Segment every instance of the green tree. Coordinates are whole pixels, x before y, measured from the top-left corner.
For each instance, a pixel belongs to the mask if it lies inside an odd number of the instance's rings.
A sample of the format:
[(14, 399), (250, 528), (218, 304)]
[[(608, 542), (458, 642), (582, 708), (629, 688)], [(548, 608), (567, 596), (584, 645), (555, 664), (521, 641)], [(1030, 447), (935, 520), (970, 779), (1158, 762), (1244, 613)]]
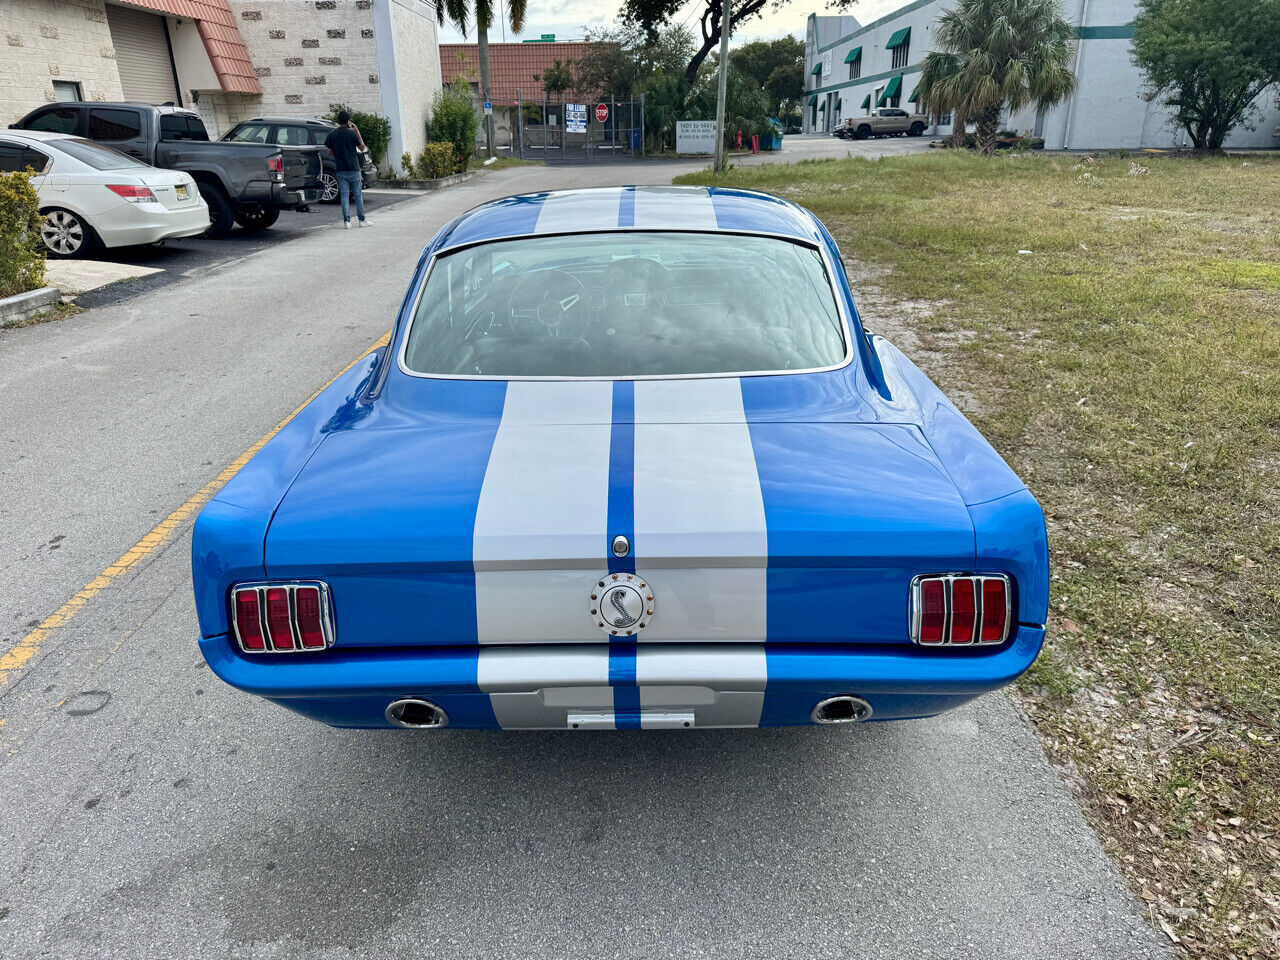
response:
[(958, 124), (965, 118), (974, 118), (977, 147), (984, 155), (993, 152), (1002, 109), (1014, 111), (1033, 103), (1042, 110), (1067, 98), (1077, 87), (1071, 68), (1074, 51), (1074, 29), (1062, 17), (1056, 0), (962, 0), (939, 17), (934, 37), (937, 50), (924, 56), (918, 85), (921, 106), (935, 113), (952, 111)]
[[(664, 26), (668, 27), (678, 14), (683, 15), (687, 0), (624, 0), (621, 16), (626, 23), (644, 30), (651, 39), (656, 38)], [(691, 85), (697, 82), (700, 68), (710, 54), (719, 45), (723, 16), (722, 0), (703, 0), (699, 12), (699, 23), (701, 38), (684, 68), (686, 79)], [(743, 0), (732, 4), (732, 22), (729, 27), (730, 33), (763, 10), (770, 0)], [(788, 0), (773, 0), (773, 6), (776, 10)]]
[(574, 72), (572, 63), (558, 58), (546, 69), (535, 77), (542, 85), (545, 92), (550, 95), (554, 94), (558, 95), (574, 88)]
[[(768, 97), (752, 77), (735, 68), (731, 60), (727, 74), (725, 110), (725, 144), (732, 145), (737, 130), (742, 130), (745, 139), (754, 134), (764, 134), (768, 128)], [(686, 116), (681, 119), (714, 119), (718, 92), (716, 60), (712, 57), (702, 69), (686, 103)]]
[(804, 44), (795, 37), (788, 35), (781, 38), (748, 42), (731, 51), (730, 64), (751, 78), (763, 88), (769, 99), (769, 110), (772, 115), (783, 113), (783, 103), (798, 103), (803, 97)]
[(804, 63), (776, 66), (762, 86), (769, 98), (773, 114), (789, 125), (793, 119), (799, 124), (800, 110), (804, 92)]
[(338, 113), (345, 110), (350, 114), (352, 121), (357, 127), (369, 150), (371, 160), (376, 164), (381, 164), (385, 158), (391, 135), (391, 121), (384, 116), (355, 109), (340, 103), (332, 103), (327, 118), (336, 123)]
[(650, 34), (637, 26), (620, 22), (608, 28), (587, 31), (588, 48), (576, 66), (577, 90), (591, 95), (600, 94), (630, 95), (639, 92), (641, 87), (655, 75), (681, 72), (692, 55), (694, 46), (693, 34), (686, 28), (679, 25)]
[(1197, 149), (1219, 150), (1230, 131), (1246, 120), (1250, 106), (1267, 86), (1280, 81), (1280, 0), (1141, 0), (1134, 26), (1132, 61), (1141, 69), (1150, 87), (1149, 99), (1159, 99), (1173, 110), (1174, 122), (1185, 129)]
[[(494, 13), (493, 0), (437, 0), (436, 7), (439, 21), (442, 25), (447, 21), (454, 23), (462, 35), (466, 36), (468, 21), (474, 10), (474, 17), (477, 35), (478, 55), (482, 100), (491, 100), (491, 92), (488, 31), (492, 26)], [(512, 31), (517, 34), (523, 29), (527, 0), (506, 0), (506, 11)], [(490, 114), (486, 119), (486, 139), (488, 155), (493, 156), (494, 144), (494, 119)]]

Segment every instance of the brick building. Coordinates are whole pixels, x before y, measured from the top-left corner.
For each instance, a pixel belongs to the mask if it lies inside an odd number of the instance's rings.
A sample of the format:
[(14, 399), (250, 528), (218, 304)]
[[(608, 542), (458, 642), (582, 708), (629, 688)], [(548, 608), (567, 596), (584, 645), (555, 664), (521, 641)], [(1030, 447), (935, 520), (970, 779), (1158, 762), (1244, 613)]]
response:
[(393, 127), (388, 157), (422, 149), (430, 104), (440, 84), (435, 6), (423, 0), (128, 0), (0, 0), (8, 55), (0, 64), (0, 124), (8, 124), (39, 104), (60, 100), (133, 100), (156, 103), (173, 102), (199, 111), (213, 135), (219, 135), (240, 120), (263, 115), (310, 117), (326, 113), (337, 102), (389, 117)]

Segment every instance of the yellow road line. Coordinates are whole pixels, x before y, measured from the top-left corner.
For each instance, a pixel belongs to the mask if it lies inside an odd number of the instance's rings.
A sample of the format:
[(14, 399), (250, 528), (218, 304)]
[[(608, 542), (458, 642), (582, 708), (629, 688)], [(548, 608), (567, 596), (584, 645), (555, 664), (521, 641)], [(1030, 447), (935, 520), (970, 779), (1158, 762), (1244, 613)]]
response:
[(388, 343), (389, 334), (384, 334), (376, 343), (349, 364), (237, 458), (212, 480), (157, 525), (133, 546), (39, 624), (0, 657), (0, 691), (9, 685), (16, 674), (37, 655), (43, 644), (52, 634), (69, 623), (86, 603), (124, 574), (167, 542), (178, 528), (210, 500), (270, 440), (327, 387), (374, 351)]

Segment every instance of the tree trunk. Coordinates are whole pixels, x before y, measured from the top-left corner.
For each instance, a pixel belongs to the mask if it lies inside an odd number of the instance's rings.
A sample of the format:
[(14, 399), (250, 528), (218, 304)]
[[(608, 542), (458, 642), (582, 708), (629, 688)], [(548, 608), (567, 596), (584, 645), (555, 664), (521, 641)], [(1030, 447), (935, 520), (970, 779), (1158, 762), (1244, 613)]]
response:
[(983, 156), (990, 156), (994, 151), (999, 122), (1000, 108), (994, 107), (983, 111), (976, 120), (975, 136), (978, 150)]
[[(487, 28), (477, 25), (478, 56), (480, 72), (481, 100), (491, 102), (490, 67)], [(484, 121), (487, 153), (489, 157), (494, 157), (494, 130), (493, 115), (484, 115)]]
[(965, 119), (957, 111), (952, 114), (955, 118), (953, 126), (953, 133), (950, 138), (950, 146), (955, 149), (964, 148), (967, 137), (967, 132)]

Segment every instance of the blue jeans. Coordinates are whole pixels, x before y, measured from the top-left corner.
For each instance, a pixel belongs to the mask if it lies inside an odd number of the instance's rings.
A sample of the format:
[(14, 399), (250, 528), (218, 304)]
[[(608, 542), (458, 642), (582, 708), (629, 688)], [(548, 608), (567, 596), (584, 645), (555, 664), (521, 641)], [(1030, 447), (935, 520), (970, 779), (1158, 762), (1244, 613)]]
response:
[(354, 198), (358, 219), (363, 222), (365, 218), (362, 194), (362, 176), (360, 171), (340, 171), (334, 171), (338, 182), (341, 210), (344, 222), (350, 222), (350, 198)]

